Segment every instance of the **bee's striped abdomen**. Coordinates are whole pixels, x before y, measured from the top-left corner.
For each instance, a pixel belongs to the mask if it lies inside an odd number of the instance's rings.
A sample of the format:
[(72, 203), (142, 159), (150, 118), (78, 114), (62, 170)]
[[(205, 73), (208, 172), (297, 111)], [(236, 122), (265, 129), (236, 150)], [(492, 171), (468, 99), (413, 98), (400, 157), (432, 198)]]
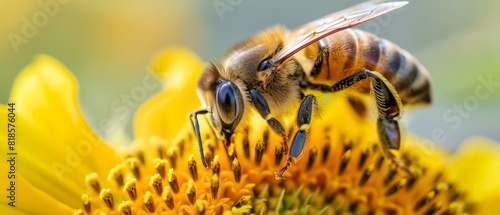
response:
[[(430, 80), (424, 67), (410, 54), (396, 45), (384, 39), (379, 38), (372, 34), (360, 30), (352, 29), (347, 29), (325, 38), (315, 45), (312, 45), (304, 50), (305, 58), (309, 61), (313, 61), (312, 69), (306, 72), (309, 82), (314, 83), (333, 85), (339, 81), (358, 72), (365, 70), (375, 71), (381, 73), (395, 88), (404, 104), (430, 103), (431, 99), (430, 92)], [(363, 81), (354, 88), (362, 92), (369, 92), (370, 81)], [(307, 64), (311, 62), (300, 62)]]

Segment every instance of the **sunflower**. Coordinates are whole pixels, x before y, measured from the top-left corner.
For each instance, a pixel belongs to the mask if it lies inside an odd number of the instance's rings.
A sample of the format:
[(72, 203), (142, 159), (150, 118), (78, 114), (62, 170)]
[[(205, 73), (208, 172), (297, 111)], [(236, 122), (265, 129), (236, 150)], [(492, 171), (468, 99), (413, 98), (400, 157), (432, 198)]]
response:
[[(500, 200), (500, 146), (489, 139), (477, 138), (468, 140), (455, 155), (451, 155), (440, 149), (426, 150), (419, 138), (409, 135), (398, 157), (419, 174), (408, 175), (386, 160), (379, 150), (375, 126), (367, 115), (371, 111), (364, 106), (364, 98), (356, 95), (338, 96), (331, 99), (311, 126), (308, 143), (301, 157), (284, 175), (285, 180), (276, 180), (275, 173), (285, 161), (280, 138), (268, 129), (264, 121), (255, 117), (236, 133), (227, 152), (209, 130), (203, 134), (209, 168), (205, 169), (201, 165), (195, 138), (187, 121), (187, 113), (200, 107), (195, 91), (195, 84), (204, 64), (193, 54), (183, 48), (173, 48), (166, 51), (153, 61), (153, 68), (164, 83), (164, 90), (143, 104), (136, 114), (134, 125), (134, 140), (126, 153), (120, 152), (107, 144), (93, 131), (82, 115), (78, 105), (76, 80), (64, 66), (50, 56), (40, 56), (21, 72), (14, 85), (9, 103), (0, 107), (1, 154), (13, 158), (14, 164), (4, 161), (0, 163), (1, 172), (6, 174), (13, 170), (15, 178), (0, 177), (4, 195), (0, 200), (2, 213), (15, 214), (244, 214), (496, 214)], [(9, 142), (8, 121), (15, 117), (15, 142)], [(290, 134), (294, 130), (293, 123), (289, 123)], [(288, 121), (293, 122), (292, 115)], [(201, 127), (208, 128), (206, 123)]]

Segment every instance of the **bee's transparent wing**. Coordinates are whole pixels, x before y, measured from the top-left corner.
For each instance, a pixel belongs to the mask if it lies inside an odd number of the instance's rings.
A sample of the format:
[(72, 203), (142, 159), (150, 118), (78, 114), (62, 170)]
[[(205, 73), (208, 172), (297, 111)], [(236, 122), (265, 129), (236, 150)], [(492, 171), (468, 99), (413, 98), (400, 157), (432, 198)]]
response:
[(274, 65), (278, 65), (299, 51), (311, 44), (319, 40), (336, 32), (358, 25), (402, 7), (409, 3), (405, 1), (381, 3), (377, 4), (369, 1), (331, 14), (302, 26), (292, 31), (289, 36), (295, 40), (287, 43), (285, 47), (276, 54), (271, 61)]

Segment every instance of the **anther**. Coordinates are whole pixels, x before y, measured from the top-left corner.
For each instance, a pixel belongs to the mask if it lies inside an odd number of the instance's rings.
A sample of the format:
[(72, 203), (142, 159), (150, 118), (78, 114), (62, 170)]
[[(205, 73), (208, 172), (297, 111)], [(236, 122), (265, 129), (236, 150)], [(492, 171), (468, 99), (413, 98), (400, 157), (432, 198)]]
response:
[(145, 160), (144, 151), (142, 150), (137, 150), (136, 155), (136, 156), (141, 164), (143, 165), (145, 164)]
[(242, 142), (244, 153), (245, 158), (249, 159), (250, 157), (250, 147), (249, 143), (248, 134), (249, 130), (246, 126), (243, 136), (244, 134)]
[(364, 186), (372, 174), (374, 170), (375, 169), (374, 164), (370, 164), (372, 165), (369, 165), (367, 169), (364, 171), (361, 179), (359, 183), (359, 186)]
[(170, 168), (167, 176), (167, 180), (174, 193), (176, 193), (176, 195), (179, 191), (179, 186), (178, 181), (173, 168)]
[(163, 191), (163, 187), (162, 180), (161, 176), (158, 174), (156, 174), (152, 176), (151, 175), (149, 185), (154, 188), (154, 189), (158, 195), (161, 195)]
[(86, 194), (83, 194), (81, 198), (82, 200), (83, 206), (86, 213), (89, 214), (91, 213), (91, 201), (90, 197)]
[(342, 155), (341, 162), (339, 169), (339, 175), (343, 173), (349, 162), (351, 157), (351, 150), (348, 150)]
[(109, 209), (113, 210), (114, 206), (113, 196), (111, 192), (111, 190), (106, 188), (107, 189), (102, 189), (100, 193), (100, 198), (105, 204)]
[(313, 147), (309, 152), (309, 156), (307, 166), (307, 170), (310, 170), (312, 167), (316, 158), (317, 158), (318, 152), (318, 151), (317, 147)]
[(108, 176), (108, 180), (111, 181), (115, 181), (119, 187), (122, 187), (124, 184), (124, 176), (123, 172), (124, 166), (121, 164), (118, 165), (111, 169)]
[(376, 164), (376, 169), (380, 169), (383, 163), (385, 158), (383, 157), (385, 156), (381, 155), (380, 156)]
[(423, 214), (430, 215), (435, 214), (440, 210), (442, 206), (442, 202), (438, 202), (433, 204), (427, 209), (427, 211)]
[(137, 199), (137, 195), (136, 180), (137, 179), (133, 178), (126, 182), (123, 188), (123, 192), (126, 193), (127, 193), (131, 200), (133, 200), (133, 201)]
[(163, 195), (162, 193), (162, 198), (169, 209), (174, 209), (174, 201), (172, 193), (170, 187), (166, 186), (165, 187)]
[(158, 174), (163, 178), (165, 178), (166, 172), (166, 168), (168, 161), (164, 159), (155, 159), (154, 162), (154, 166)]
[(385, 196), (389, 196), (395, 193), (399, 190), (406, 185), (407, 181), (407, 179), (403, 179), (397, 182), (386, 191)]
[(231, 162), (233, 160), (237, 157), (235, 146), (235, 145), (232, 141), (228, 149), (228, 154)]
[(118, 207), (118, 211), (119, 211), (124, 215), (132, 215), (132, 207), (133, 203), (130, 201), (125, 201), (121, 203), (120, 203)]
[(193, 204), (195, 203), (196, 197), (196, 190), (194, 184), (194, 182), (191, 178), (188, 182), (188, 185), (186, 190), (186, 194), (190, 203)]
[(210, 150), (205, 150), (204, 153), (205, 160), (207, 163), (207, 164), (212, 162), (214, 157), (213, 154), (214, 153)]
[(188, 160), (188, 165), (189, 171), (191, 175), (192, 179), (196, 181), (198, 178), (197, 165), (193, 154), (190, 154)]
[(322, 159), (321, 161), (324, 165), (327, 160), (330, 150), (331, 145), (330, 144), (330, 139), (328, 135), (326, 138), (325, 145), (323, 146), (322, 155)]
[(150, 191), (146, 191), (144, 196), (143, 201), (145, 207), (150, 214), (155, 213), (156, 209), (152, 195)]
[(231, 207), (231, 208), (235, 207), (233, 208), (240, 208), (248, 203), (251, 198), (251, 196), (250, 195), (247, 195), (243, 196), (239, 199), (236, 201), (235, 201)]
[(99, 194), (101, 190), (101, 188), (100, 184), (98, 180), (98, 177), (97, 173), (92, 173), (88, 175), (87, 175), (85, 179), (86, 183), (91, 186), (94, 191)]
[(84, 215), (85, 214), (83, 210), (81, 209), (77, 209), (79, 210), (74, 211), (74, 215)]
[(155, 146), (158, 154), (158, 158), (163, 159), (164, 159), (166, 155), (166, 151), (165, 147), (167, 144), (165, 140), (161, 138), (154, 136), (150, 138), (150, 141), (153, 146)]
[(368, 149), (364, 149), (361, 153), (360, 158), (358, 164), (358, 170), (362, 169), (362, 168), (364, 165), (369, 154), (369, 150)]
[(397, 173), (397, 167), (393, 166), (395, 165), (390, 165), (390, 169), (387, 174), (384, 180), (384, 185), (386, 186), (393, 180)]
[(419, 200), (416, 204), (413, 209), (415, 211), (417, 211), (427, 204), (428, 202), (432, 201), (432, 199), (436, 196), (436, 192), (433, 190), (432, 190), (429, 192)]
[(175, 168), (176, 167), (176, 163), (178, 156), (178, 152), (179, 150), (177, 146), (173, 146), (169, 148), (167, 152), (167, 156), (171, 164), (171, 166)]
[(219, 175), (220, 171), (220, 166), (219, 157), (220, 156), (216, 155), (215, 156), (212, 162), (211, 161), (212, 174)]
[(210, 186), (212, 197), (213, 199), (217, 199), (219, 186), (219, 179), (218, 175), (214, 174), (212, 177), (210, 184)]
[(201, 200), (196, 200), (195, 207), (198, 215), (204, 215), (206, 211), (205, 206)]
[(232, 163), (232, 166), (235, 179), (236, 182), (239, 182), (241, 178), (241, 166), (239, 160), (236, 158), (235, 158)]
[(265, 145), (263, 141), (258, 141), (258, 142), (255, 148), (255, 161), (257, 165), (260, 165), (265, 149)]
[(275, 165), (277, 166), (281, 163), (282, 157), (283, 159), (284, 149), (283, 151), (284, 147), (283, 144), (277, 144), (275, 147)]
[(141, 174), (139, 164), (140, 161), (136, 158), (128, 158), (127, 161), (127, 163), (133, 174), (137, 180), (141, 180)]

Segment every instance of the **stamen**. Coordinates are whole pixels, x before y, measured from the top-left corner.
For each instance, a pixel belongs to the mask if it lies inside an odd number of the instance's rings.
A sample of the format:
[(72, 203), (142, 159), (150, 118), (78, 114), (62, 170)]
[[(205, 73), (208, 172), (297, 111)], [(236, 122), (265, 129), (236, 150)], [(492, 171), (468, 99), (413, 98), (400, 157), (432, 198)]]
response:
[(212, 171), (212, 175), (213, 174), (219, 175), (220, 171), (220, 167), (219, 156), (217, 155), (216, 154), (211, 164)]
[(323, 146), (322, 155), (322, 161), (321, 159), (322, 164), (325, 164), (327, 160), (330, 150), (331, 145), (330, 144), (330, 138), (331, 137), (327, 136), (326, 137), (325, 145)]
[(243, 196), (239, 199), (236, 201), (235, 201), (231, 207), (231, 208), (235, 207), (233, 208), (240, 208), (248, 203), (251, 198), (251, 196), (249, 195), (245, 195)]
[(415, 212), (422, 208), (424, 206), (429, 202), (436, 196), (436, 192), (433, 190), (431, 190), (424, 196), (420, 199), (414, 207), (413, 209)]
[(145, 164), (145, 160), (144, 151), (142, 150), (137, 150), (136, 155), (136, 156), (141, 164), (143, 165)]
[(198, 215), (204, 215), (206, 211), (205, 206), (201, 200), (196, 200), (196, 201), (195, 205), (196, 209)]
[(174, 172), (174, 170), (172, 167), (169, 171), (167, 176), (167, 180), (174, 193), (176, 193), (176, 195), (179, 191), (179, 186), (178, 182), (177, 177)]
[(212, 151), (210, 150), (205, 150), (204, 153), (205, 157), (205, 161), (208, 163), (206, 164), (211, 163), (212, 163), (214, 158), (214, 155)]
[(157, 148), (158, 158), (163, 159), (166, 157), (166, 150), (164, 145), (158, 145)]
[(389, 196), (395, 193), (399, 190), (406, 185), (407, 181), (407, 179), (403, 179), (397, 182), (386, 191), (385, 195), (388, 196)]
[(218, 175), (214, 174), (212, 177), (210, 184), (210, 185), (212, 196), (213, 199), (217, 199), (219, 186), (219, 179)]
[(178, 152), (179, 150), (177, 146), (173, 146), (169, 148), (167, 152), (167, 156), (171, 164), (171, 167), (175, 168), (176, 166), (176, 162), (178, 158)]
[(191, 175), (192, 179), (196, 181), (198, 178), (198, 174), (196, 162), (193, 154), (190, 154), (188, 160), (188, 165), (189, 171)]
[(186, 190), (186, 194), (190, 203), (193, 204), (195, 203), (196, 197), (196, 190), (194, 184), (194, 182), (191, 178), (188, 182), (188, 185)]
[(310, 170), (312, 167), (316, 158), (317, 158), (318, 152), (318, 150), (316, 146), (312, 148), (309, 152), (309, 157), (307, 166), (307, 170)]
[(378, 160), (376, 165), (376, 169), (380, 169), (384, 161), (385, 157), (382, 155), (381, 154)]
[(150, 140), (151, 144), (156, 147), (157, 152), (158, 156), (158, 158), (163, 159), (164, 159), (166, 155), (166, 151), (165, 147), (167, 144), (167, 143), (164, 139), (154, 136), (150, 138)]
[(429, 209), (424, 213), (427, 214), (435, 214), (440, 210), (442, 206), (442, 202), (438, 202), (433, 204), (429, 207)]
[(243, 147), (244, 153), (245, 158), (249, 159), (250, 157), (250, 147), (249, 143), (248, 134), (249, 130), (248, 127), (246, 127), (243, 133), (244, 136), (243, 137), (242, 143)]
[(349, 162), (351, 157), (351, 150), (347, 150), (342, 156), (341, 162), (339, 170), (339, 175), (343, 173)]
[(384, 180), (384, 185), (386, 186), (393, 180), (396, 175), (397, 171), (397, 167), (396, 167), (393, 165), (389, 165), (390, 167), (390, 169), (386, 176)]
[(162, 198), (169, 209), (173, 210), (175, 205), (174, 206), (174, 201), (172, 193), (170, 187), (166, 186), (165, 187), (164, 192), (162, 196)]
[(158, 195), (161, 195), (163, 191), (162, 179), (160, 175), (158, 174), (156, 174), (152, 176), (151, 175), (149, 185), (154, 188), (154, 189)]
[(133, 174), (137, 180), (141, 180), (141, 174), (139, 164), (139, 159), (132, 157), (133, 158), (128, 158), (127, 161), (126, 161)]
[(101, 188), (100, 184), (98, 180), (98, 176), (97, 173), (92, 173), (88, 175), (87, 175), (85, 179), (86, 183), (91, 186), (94, 191), (98, 194), (101, 192)]
[(358, 164), (358, 170), (361, 170), (364, 165), (367, 158), (369, 154), (369, 150), (365, 148), (361, 153), (361, 154)]
[(168, 161), (164, 159), (155, 159), (154, 161), (155, 165), (154, 166), (157, 171), (157, 172), (164, 180), (166, 172), (166, 168)]
[(122, 187), (124, 183), (124, 176), (123, 171), (124, 167), (122, 164), (118, 164), (118, 165), (111, 169), (108, 175), (108, 180), (111, 181), (115, 181), (119, 187)]
[(92, 213), (91, 212), (91, 201), (90, 197), (86, 194), (83, 194), (82, 197), (81, 197), (85, 212), (88, 214)]
[(100, 198), (105, 204), (109, 209), (113, 210), (114, 207), (113, 196), (110, 189), (106, 188), (104, 189), (102, 189), (100, 193)]
[(118, 207), (118, 211), (122, 212), (123, 215), (132, 215), (132, 207), (133, 203), (130, 201), (125, 201), (121, 203), (120, 203)]
[(146, 191), (144, 196), (143, 201), (145, 207), (149, 213), (155, 213), (156, 209), (153, 198), (150, 191)]
[(237, 156), (236, 149), (235, 150), (235, 145), (232, 141), (228, 149), (228, 154), (230, 161), (234, 160)]
[(359, 186), (364, 186), (372, 174), (375, 168), (374, 164), (370, 164), (372, 165), (369, 165), (367, 169), (365, 170), (359, 183)]
[(126, 182), (123, 188), (123, 192), (126, 193), (127, 193), (131, 200), (135, 201), (137, 198), (136, 180), (137, 179), (133, 178)]
[(241, 177), (241, 166), (239, 160), (236, 158), (235, 158), (232, 163), (233, 173), (234, 173), (235, 181), (238, 183), (240, 181)]
[(260, 166), (261, 162), (265, 149), (265, 143), (262, 141), (258, 141), (258, 142), (255, 148), (255, 161), (258, 166)]

